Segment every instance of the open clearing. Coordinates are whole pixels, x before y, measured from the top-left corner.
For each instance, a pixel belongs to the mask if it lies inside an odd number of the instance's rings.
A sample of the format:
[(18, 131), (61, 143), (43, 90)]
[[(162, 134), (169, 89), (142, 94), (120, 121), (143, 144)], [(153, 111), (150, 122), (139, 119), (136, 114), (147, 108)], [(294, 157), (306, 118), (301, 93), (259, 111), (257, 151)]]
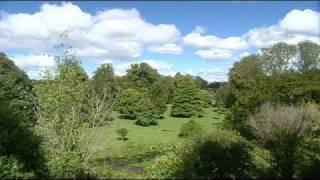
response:
[[(112, 175), (116, 178), (134, 177), (138, 178), (144, 176), (146, 167), (152, 163), (152, 162), (159, 153), (159, 148), (171, 146), (183, 142), (184, 139), (178, 137), (181, 125), (192, 118), (177, 118), (169, 116), (171, 107), (169, 105), (164, 115), (164, 118), (158, 121), (158, 125), (146, 127), (136, 125), (134, 120), (120, 119), (118, 118), (118, 114), (114, 112), (115, 119), (108, 126), (93, 128), (87, 128), (83, 130), (84, 137), (88, 138), (90, 143), (90, 150), (93, 155), (93, 163), (100, 167), (106, 167), (102, 165), (107, 165), (120, 174)], [(224, 110), (214, 107), (204, 109), (204, 117), (199, 118), (194, 116), (194, 118), (206, 132), (214, 131), (217, 128), (221, 127), (221, 124), (224, 118)], [(115, 132), (119, 128), (128, 128), (128, 140), (124, 141), (119, 140), (119, 135)]]

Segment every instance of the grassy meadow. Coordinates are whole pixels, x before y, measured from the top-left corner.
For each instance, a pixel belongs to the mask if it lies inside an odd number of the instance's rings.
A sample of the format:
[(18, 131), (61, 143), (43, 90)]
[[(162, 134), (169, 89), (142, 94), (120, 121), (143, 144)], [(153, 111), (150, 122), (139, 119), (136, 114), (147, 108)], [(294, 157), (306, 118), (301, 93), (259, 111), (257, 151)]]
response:
[[(112, 168), (113, 172), (112, 177), (117, 178), (141, 178), (145, 176), (145, 168), (152, 164), (159, 153), (159, 148), (171, 146), (175, 144), (182, 143), (185, 139), (178, 137), (181, 125), (192, 118), (177, 118), (169, 116), (171, 108), (170, 104), (162, 119), (158, 121), (158, 125), (146, 127), (136, 125), (134, 120), (120, 119), (116, 111), (114, 114), (115, 119), (110, 124), (103, 127), (90, 128), (86, 128), (82, 130), (84, 136), (90, 144), (90, 153), (92, 153), (92, 159), (91, 163), (99, 170), (106, 171), (107, 167)], [(213, 131), (217, 128), (221, 127), (221, 124), (224, 118), (223, 109), (214, 107), (204, 109), (204, 117), (193, 117), (201, 126), (204, 131), (208, 132)], [(120, 128), (128, 128), (128, 139), (124, 141), (120, 140), (116, 130)]]

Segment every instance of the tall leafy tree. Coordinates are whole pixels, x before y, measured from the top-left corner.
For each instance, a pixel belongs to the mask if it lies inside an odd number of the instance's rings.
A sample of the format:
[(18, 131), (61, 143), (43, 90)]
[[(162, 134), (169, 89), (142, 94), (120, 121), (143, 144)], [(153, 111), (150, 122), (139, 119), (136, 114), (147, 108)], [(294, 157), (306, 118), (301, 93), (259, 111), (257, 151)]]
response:
[(103, 94), (103, 91), (107, 90), (106, 91), (111, 94), (115, 97), (118, 92), (118, 88), (115, 81), (114, 68), (113, 70), (112, 64), (102, 64), (96, 71), (92, 79), (91, 85), (93, 90), (95, 91), (99, 94)]
[(209, 84), (208, 81), (205, 80), (199, 76), (195, 76), (194, 79), (198, 87), (202, 89), (207, 89)]
[(261, 55), (263, 60), (261, 62), (263, 68), (265, 72), (269, 75), (273, 75), (278, 74), (289, 68), (290, 61), (296, 56), (296, 46), (294, 45), (290, 45), (283, 42), (282, 42), (275, 44), (270, 47), (261, 49), (262, 55)]
[(232, 99), (233, 97), (233, 103), (231, 107), (231, 114), (227, 115), (226, 119), (229, 125), (234, 129), (239, 131), (242, 135), (249, 136), (250, 134), (250, 129), (247, 124), (248, 116), (250, 113), (255, 112), (256, 108), (260, 106), (265, 100), (267, 92), (264, 91), (265, 81), (265, 76), (259, 63), (260, 61), (260, 57), (256, 55), (253, 55), (242, 58), (240, 62), (236, 62), (229, 72), (229, 79), (231, 94)]
[(135, 89), (143, 93), (150, 98), (154, 110), (157, 115), (161, 115), (166, 109), (166, 104), (168, 99), (168, 95), (169, 91), (166, 83), (162, 77), (157, 71), (158, 70), (154, 69), (146, 63), (142, 63), (138, 64), (135, 64), (131, 65), (130, 69), (127, 70), (127, 74), (125, 77), (125, 89), (128, 88)]
[(126, 118), (135, 120), (138, 125), (148, 126), (157, 124), (156, 121), (156, 116), (155, 118), (156, 113), (152, 103), (150, 99), (142, 92), (137, 91), (139, 90), (132, 89), (128, 88), (130, 89), (123, 90), (120, 95), (118, 99), (117, 106), (117, 110)]
[(311, 41), (303, 41), (298, 44), (298, 55), (299, 53), (297, 64), (296, 64), (299, 70), (304, 72), (305, 71), (315, 69), (320, 69), (320, 45), (315, 43)]
[(41, 139), (34, 132), (35, 119), (33, 113), (34, 107), (31, 82), (26, 74), (21, 70), (4, 54), (0, 54), (0, 158), (1, 156), (0, 165), (0, 177), (5, 178), (17, 178), (37, 176), (41, 176), (45, 171), (44, 159), (40, 147)]
[(38, 124), (37, 128), (39, 133), (43, 136), (44, 140), (43, 146), (48, 160), (47, 164), (49, 169), (50, 175), (56, 177), (75, 177), (82, 169), (84, 167), (85, 159), (83, 152), (80, 146), (80, 133), (79, 128), (84, 121), (83, 101), (87, 80), (88, 78), (84, 70), (80, 65), (79, 61), (73, 56), (65, 56), (58, 60), (58, 67), (55, 75), (48, 73), (43, 77), (44, 81), (35, 87), (35, 91), (38, 98), (38, 109), (37, 107)]
[(112, 64), (102, 64), (96, 71), (93, 77), (88, 86), (87, 93), (86, 103), (87, 107), (85, 109), (88, 115), (87, 122), (92, 127), (104, 125), (113, 119), (111, 115), (112, 113), (113, 106), (120, 89), (118, 84), (116, 84), (114, 72)]
[(196, 115), (201, 116), (202, 111), (201, 100), (198, 93), (199, 89), (190, 75), (183, 76), (181, 75), (182, 76), (177, 76), (176, 81), (176, 92), (173, 101), (171, 113), (171, 116), (184, 117), (189, 117), (194, 116)]

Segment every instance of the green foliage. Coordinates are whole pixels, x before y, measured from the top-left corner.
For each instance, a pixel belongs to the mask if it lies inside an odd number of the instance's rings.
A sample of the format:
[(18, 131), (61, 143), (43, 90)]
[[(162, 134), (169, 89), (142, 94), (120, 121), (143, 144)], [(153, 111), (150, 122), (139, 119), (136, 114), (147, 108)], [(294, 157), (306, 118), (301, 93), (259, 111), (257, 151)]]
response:
[(168, 94), (167, 104), (171, 104), (173, 100), (175, 93), (175, 81), (173, 77), (169, 76), (165, 76), (164, 79), (165, 83), (169, 93)]
[(224, 101), (232, 103), (231, 108), (231, 114), (226, 118), (226, 122), (228, 126), (235, 130), (239, 132), (244, 136), (250, 138), (251, 134), (247, 124), (249, 114), (256, 111), (257, 107), (265, 101), (266, 97), (264, 90), (264, 81), (265, 77), (259, 63), (260, 61), (259, 56), (256, 55), (246, 56), (247, 57), (242, 58), (240, 62), (236, 62), (232, 68), (229, 73), (229, 81), (230, 85), (226, 86), (229, 91), (226, 95), (221, 95), (226, 97), (220, 97)]
[(198, 123), (193, 119), (190, 120), (182, 125), (180, 129), (180, 132), (178, 136), (181, 137), (193, 137), (199, 135), (203, 131), (199, 123)]
[(300, 71), (304, 72), (310, 70), (315, 69), (319, 69), (320, 67), (320, 45), (317, 44), (311, 41), (303, 41), (298, 44), (298, 52), (300, 56), (296, 65)]
[[(3, 174), (3, 176), (7, 175), (12, 177), (29, 176), (28, 174), (33, 174), (36, 176), (42, 176), (46, 168), (44, 164), (44, 160), (43, 155), (40, 149), (41, 138), (34, 133), (34, 128), (35, 120), (33, 112), (34, 106), (31, 90), (32, 88), (31, 83), (26, 74), (22, 71), (9, 59), (5, 55), (1, 54), (0, 57), (0, 156), (2, 157), (1, 162), (2, 164), (0, 168), (4, 168), (2, 172), (5, 173), (11, 172), (11, 174)], [(13, 176), (15, 172), (17, 176)]]
[(290, 45), (283, 42), (279, 42), (281, 43), (274, 44), (273, 46), (267, 48), (263, 48), (261, 49), (262, 53), (262, 59), (261, 64), (265, 72), (269, 75), (276, 75), (281, 73), (289, 68), (289, 62), (296, 54), (296, 48), (294, 45)]
[(202, 107), (207, 108), (211, 106), (212, 106), (213, 97), (211, 93), (206, 90), (202, 90), (204, 89), (198, 91), (198, 96), (199, 96), (201, 101)]
[(3, 103), (6, 103), (6, 107), (10, 109), (10, 113), (15, 114), (19, 118), (21, 122), (29, 126), (33, 126), (35, 122), (35, 117), (34, 119), (33, 111), (34, 105), (32, 97), (32, 86), (31, 82), (26, 74), (15, 65), (13, 61), (7, 58), (5, 54), (1, 54), (0, 57), (0, 98)]
[(158, 72), (149, 65), (146, 63), (141, 63), (139, 64), (132, 64), (130, 68), (127, 71), (126, 78), (127, 88), (133, 88), (138, 89), (141, 91), (143, 91), (148, 92), (149, 86), (158, 79), (159, 75)]
[(218, 131), (212, 134), (200, 136), (194, 139), (190, 142), (184, 145), (183, 148), (179, 148), (164, 155), (157, 159), (155, 164), (150, 168), (149, 173), (152, 178), (190, 178), (194, 179), (205, 178), (244, 178), (248, 176), (252, 167), (252, 158), (250, 153), (251, 147), (247, 141), (240, 137), (230, 132), (222, 131)]
[(170, 91), (169, 92), (169, 87), (167, 87), (166, 80), (162, 77), (161, 77), (152, 84), (150, 88), (150, 94), (149, 92), (150, 100), (151, 98), (153, 104), (153, 108), (155, 111), (157, 115), (159, 115), (163, 114), (166, 109), (166, 105), (168, 100)]
[(195, 76), (194, 79), (195, 82), (197, 86), (201, 89), (207, 89), (208, 87), (208, 81), (205, 80), (199, 76)]
[(128, 130), (127, 128), (120, 128), (116, 130), (117, 134), (119, 135), (119, 139), (124, 141), (125, 140), (129, 139), (127, 138)]
[(230, 108), (233, 104), (235, 100), (233, 94), (230, 92), (232, 92), (230, 83), (227, 83), (227, 84), (220, 86), (216, 91), (215, 95), (216, 105), (228, 108)]
[(101, 96), (103, 96), (103, 91), (105, 91), (105, 89), (108, 93), (112, 94), (112, 96), (114, 99), (117, 93), (118, 89), (117, 86), (116, 88), (114, 71), (112, 65), (113, 64), (102, 64), (96, 71), (92, 79), (91, 84), (91, 88), (92, 88)]
[(173, 145), (164, 150), (166, 152), (160, 156), (156, 158), (154, 163), (147, 169), (148, 173), (148, 178), (157, 179), (176, 178), (180, 176), (182, 168), (183, 162), (181, 157), (182, 151), (181, 147), (180, 147)]
[(172, 106), (171, 116), (178, 117), (183, 117), (200, 116), (202, 112), (201, 101), (201, 100), (198, 93), (199, 90), (194, 82), (194, 81), (191, 76), (181, 76), (181, 75), (176, 78), (176, 91)]
[(131, 89), (127, 89), (123, 91), (118, 99), (117, 106), (117, 110), (121, 113), (123, 117), (130, 119), (135, 119), (136, 121), (137, 119), (136, 124), (144, 126), (155, 125), (156, 123), (156, 116), (155, 118), (156, 113), (154, 110), (153, 105), (148, 97), (143, 93), (138, 92), (137, 90)]
[(105, 125), (109, 122), (113, 120), (113, 118), (111, 115), (114, 105), (120, 89), (118, 84), (116, 84), (115, 79), (114, 72), (113, 68), (111, 64), (103, 64), (97, 70), (94, 75), (92, 80), (88, 83), (88, 87), (87, 87), (84, 102), (85, 107), (82, 109), (86, 112), (85, 114), (87, 115), (86, 122), (90, 127), (101, 126)]
[(224, 131), (217, 131), (214, 133), (209, 135), (205, 135), (194, 140), (191, 145), (187, 145), (188, 150), (183, 153), (183, 177), (187, 178), (241, 178), (248, 177), (248, 175), (252, 165), (250, 152), (251, 148), (250, 144), (242, 138), (232, 133)]
[(40, 135), (44, 138), (43, 145), (46, 155), (48, 161), (47, 164), (51, 176), (58, 177), (75, 177), (77, 173), (82, 171), (85, 155), (79, 145), (80, 143), (80, 136), (79, 129), (82, 123), (86, 121), (84, 118), (86, 117), (83, 104), (84, 100), (87, 82), (87, 76), (85, 72), (81, 67), (79, 63), (74, 56), (66, 56), (58, 62), (57, 76), (53, 76), (48, 73), (44, 78), (43, 83), (39, 84), (34, 88), (38, 99), (38, 109), (37, 107), (38, 124), (37, 129)]
[(306, 178), (310, 178), (315, 179), (319, 177), (320, 175), (320, 141), (319, 137), (317, 138), (307, 138), (305, 139), (303, 144), (302, 145), (302, 157), (299, 162), (297, 168), (299, 177)]
[(300, 151), (305, 137), (309, 136), (311, 129), (311, 123), (313, 118), (313, 112), (309, 108), (288, 106), (274, 106), (269, 103), (262, 105), (260, 112), (254, 116), (251, 116), (250, 123), (253, 128), (258, 141), (264, 147), (270, 151), (272, 157), (272, 161), (275, 168), (281, 177), (286, 178), (292, 178), (295, 173), (297, 169), (296, 165), (301, 157)]
[(33, 173), (24, 171), (24, 165), (19, 162), (18, 160), (12, 157), (10, 157), (0, 156), (0, 178), (7, 179), (21, 179), (34, 178), (35, 176)]
[(171, 88), (167, 79), (165, 79), (154, 69), (146, 63), (142, 63), (136, 64), (131, 65), (130, 69), (127, 70), (127, 74), (124, 79), (123, 89), (133, 89), (138, 91), (144, 95), (146, 99), (149, 99), (152, 105), (152, 109), (156, 116), (160, 116), (166, 109), (166, 104), (169, 98), (170, 88)]

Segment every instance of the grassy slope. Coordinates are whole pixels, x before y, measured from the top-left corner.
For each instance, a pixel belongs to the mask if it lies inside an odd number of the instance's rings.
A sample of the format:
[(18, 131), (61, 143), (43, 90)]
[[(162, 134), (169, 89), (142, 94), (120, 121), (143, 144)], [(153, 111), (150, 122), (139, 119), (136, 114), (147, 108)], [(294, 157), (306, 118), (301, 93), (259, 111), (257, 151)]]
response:
[[(181, 125), (190, 118), (175, 118), (169, 116), (170, 110), (170, 106), (164, 115), (165, 118), (158, 121), (159, 124), (155, 126), (144, 127), (134, 124), (135, 121), (116, 118), (109, 126), (94, 128), (88, 128), (84, 130), (84, 135), (87, 137), (92, 137), (90, 148), (91, 152), (94, 152), (93, 159), (100, 162), (112, 162), (114, 169), (125, 169), (128, 171), (137, 172), (139, 175), (139, 169), (136, 167), (140, 167), (140, 175), (145, 167), (149, 165), (157, 154), (157, 147), (162, 146), (169, 146), (172, 144), (180, 143), (184, 140), (177, 136), (179, 132)], [(207, 132), (214, 131), (215, 128), (219, 126), (224, 117), (223, 113), (219, 112), (215, 107), (204, 109), (204, 117), (200, 118), (193, 118), (200, 123)], [(127, 142), (118, 140), (118, 136), (115, 130), (121, 127), (127, 128), (129, 130)], [(134, 177), (130, 172), (124, 172), (129, 176)], [(115, 112), (115, 117), (118, 117)]]

